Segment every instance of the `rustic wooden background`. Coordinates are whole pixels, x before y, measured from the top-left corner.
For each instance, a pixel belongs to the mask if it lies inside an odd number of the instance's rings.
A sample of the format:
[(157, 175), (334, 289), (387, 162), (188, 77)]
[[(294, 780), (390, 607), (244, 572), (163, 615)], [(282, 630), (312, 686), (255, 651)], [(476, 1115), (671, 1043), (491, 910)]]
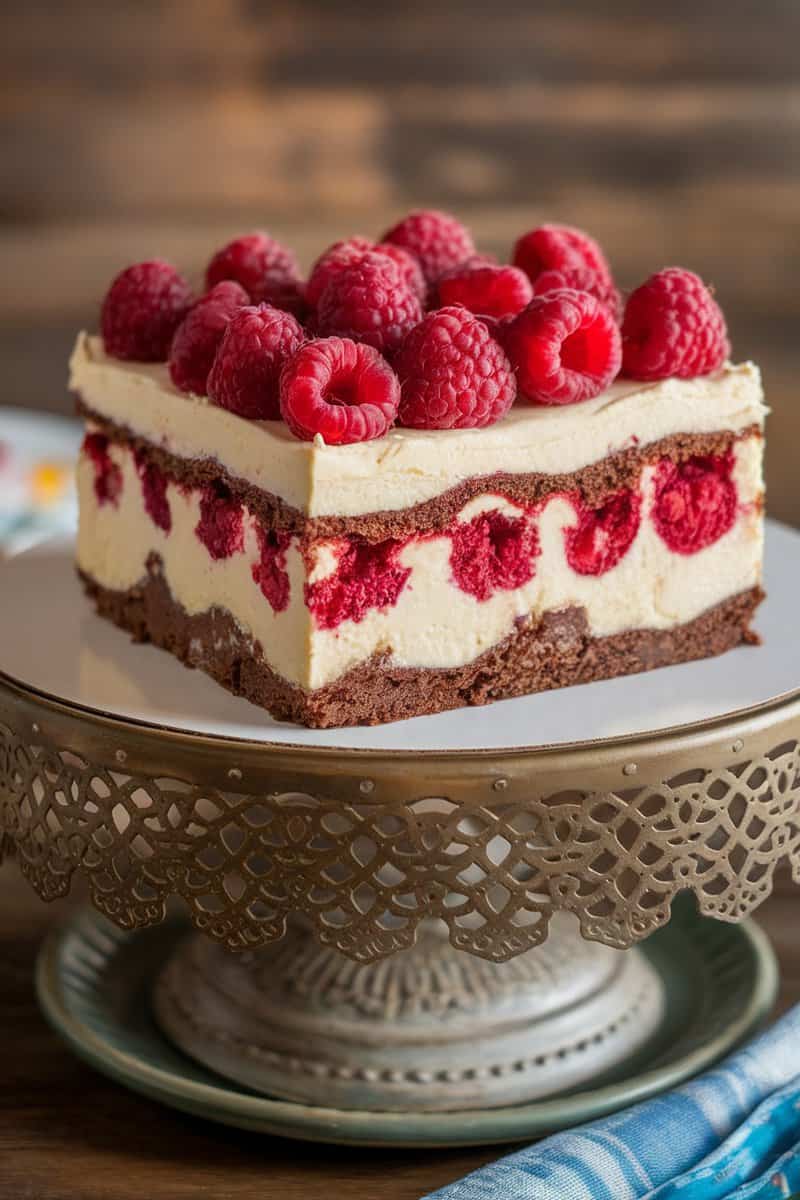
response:
[(800, 255), (800, 4), (795, 0), (603, 0), (406, 0), (401, 4), (322, 0), (6, 0), (0, 7), (0, 338), (6, 403), (65, 409), (64, 362), (76, 326), (94, 323), (98, 299), (112, 273), (132, 259), (158, 253), (197, 269), (223, 237), (262, 225), (288, 238), (306, 260), (338, 234), (377, 231), (413, 204), (449, 206), (471, 222), (485, 247), (502, 253), (518, 232), (548, 217), (585, 225), (603, 241), (625, 286), (668, 262), (689, 265), (713, 281), (728, 315), (737, 355), (761, 361), (774, 411), (769, 458), (771, 512), (800, 523), (800, 496), (794, 464), (800, 419), (795, 391)]

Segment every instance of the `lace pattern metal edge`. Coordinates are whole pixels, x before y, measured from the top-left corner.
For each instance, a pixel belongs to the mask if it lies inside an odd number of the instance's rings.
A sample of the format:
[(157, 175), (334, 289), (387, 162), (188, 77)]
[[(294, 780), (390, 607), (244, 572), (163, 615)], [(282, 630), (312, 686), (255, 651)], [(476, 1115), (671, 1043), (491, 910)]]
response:
[(359, 962), (371, 962), (412, 944), (421, 921), (436, 917), (446, 924), (452, 945), (498, 963), (544, 942), (554, 912), (575, 913), (584, 937), (625, 949), (666, 923), (676, 894), (693, 891), (702, 914), (732, 922), (746, 917), (770, 894), (777, 865), (787, 860), (800, 883), (800, 743), (793, 738), (730, 768), (689, 768), (665, 780), (630, 779), (630, 785), (613, 791), (569, 790), (511, 798), (490, 782), (477, 802), (472, 788), (451, 796), (411, 795), (391, 801), (375, 800), (355, 780), (349, 801), (305, 790), (256, 795), (210, 788), (168, 777), (152, 778), (95, 764), (70, 750), (37, 745), (0, 724), (0, 855), (12, 856), (39, 896), (47, 901), (67, 894), (75, 871), (87, 877), (94, 906), (125, 930), (161, 922), (170, 897), (181, 897), (196, 928), (235, 951), (263, 945), (283, 936), (289, 916), (300, 913), (312, 923), (320, 942)]

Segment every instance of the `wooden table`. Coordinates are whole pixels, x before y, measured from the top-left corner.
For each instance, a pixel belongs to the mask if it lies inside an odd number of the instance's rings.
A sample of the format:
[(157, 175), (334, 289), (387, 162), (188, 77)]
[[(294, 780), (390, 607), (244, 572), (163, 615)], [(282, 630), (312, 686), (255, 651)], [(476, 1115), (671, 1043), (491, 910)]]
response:
[[(0, 1058), (3, 1084), (0, 1090), (0, 1200), (181, 1200), (203, 1196), (215, 1200), (295, 1200), (329, 1196), (349, 1200), (414, 1200), (499, 1155), (494, 1148), (442, 1152), (408, 1151), (391, 1153), (315, 1146), (245, 1134), (181, 1115), (132, 1094), (82, 1065), (65, 1049), (40, 1016), (33, 991), (33, 967), (38, 946), (47, 928), (66, 909), (66, 902), (49, 907), (40, 903), (10, 864), (0, 869)], [(800, 950), (796, 930), (797, 895), (788, 883), (761, 909), (761, 922), (776, 946), (783, 973), (780, 1008), (800, 999)]]

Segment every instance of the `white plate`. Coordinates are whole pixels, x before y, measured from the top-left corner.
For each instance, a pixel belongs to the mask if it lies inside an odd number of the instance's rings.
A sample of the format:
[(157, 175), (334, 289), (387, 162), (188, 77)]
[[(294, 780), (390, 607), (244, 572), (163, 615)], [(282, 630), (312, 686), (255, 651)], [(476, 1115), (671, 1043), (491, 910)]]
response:
[(726, 715), (800, 691), (800, 640), (797, 635), (800, 588), (800, 533), (768, 521), (766, 586), (769, 597), (758, 612), (757, 627), (765, 639), (762, 647), (740, 647), (720, 657), (632, 676), (374, 727), (314, 731), (273, 720), (266, 712), (228, 693), (202, 672), (190, 672), (161, 649), (133, 644), (126, 634), (94, 614), (75, 576), (70, 551), (63, 548), (22, 555), (0, 567), (0, 591), (3, 619), (0, 623), (0, 671), (58, 698), (103, 712), (184, 730), (287, 744), (382, 750), (456, 751), (553, 745), (655, 731)]

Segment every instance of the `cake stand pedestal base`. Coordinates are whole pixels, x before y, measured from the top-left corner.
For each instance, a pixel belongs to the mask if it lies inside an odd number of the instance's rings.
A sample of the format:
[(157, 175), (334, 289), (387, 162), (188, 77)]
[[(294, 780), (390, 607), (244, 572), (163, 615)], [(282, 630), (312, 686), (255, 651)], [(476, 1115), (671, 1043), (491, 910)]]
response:
[(416, 945), (378, 963), (360, 965), (319, 943), (310, 929), (296, 924), (280, 943), (234, 956), (198, 933), (185, 938), (161, 974), (155, 990), (155, 1011), (162, 1028), (185, 1053), (221, 1074), (256, 1091), (296, 1102), (375, 1111), (442, 1111), (503, 1106), (542, 1098), (597, 1080), (644, 1045), (660, 1025), (664, 1007), (663, 985), (657, 972), (638, 950), (619, 951), (582, 939), (574, 922), (565, 916), (554, 919), (547, 942), (506, 963), (491, 963), (451, 947), (445, 928), (432, 924), (422, 929)]
[[(462, 1049), (476, 1071), (485, 1104), (448, 1111), (425, 1110), (433, 1054), (429, 1051), (407, 1111), (383, 1111), (370, 1105), (367, 1091), (362, 1110), (335, 1104), (330, 1083), (326, 1083), (323, 1103), (311, 1105), (270, 1096), (227, 1080), (219, 1072), (245, 1060), (239, 1046), (226, 1062), (201, 1035), (188, 1039), (186, 1018), (171, 1007), (160, 1014), (176, 1021), (174, 1040), (191, 1046), (191, 1058), (178, 1049), (153, 1018), (154, 994), (161, 1008), (171, 974), (191, 963), (193, 941), (185, 920), (176, 919), (150, 929), (123, 932), (90, 908), (74, 910), (66, 924), (52, 932), (39, 957), (36, 988), (45, 1015), (67, 1044), (94, 1069), (159, 1102), (200, 1117), (262, 1134), (361, 1146), (426, 1147), (505, 1143), (538, 1137), (591, 1120), (672, 1087), (716, 1062), (756, 1029), (774, 1004), (777, 982), (775, 958), (764, 936), (751, 921), (730, 925), (699, 917), (692, 903), (677, 902), (670, 923), (652, 936), (626, 962), (637, 961), (655, 974), (665, 1004), (658, 1031), (634, 1054), (582, 1086), (568, 1088), (565, 1075), (559, 1075), (557, 1094), (499, 1107), (490, 1089), (497, 1078), (481, 1041)], [(362, 1018), (360, 1046), (346, 1050), (365, 1073), (371, 1069), (363, 1055), (373, 1054), (375, 1024), (368, 1014)], [(432, 1034), (432, 1046), (442, 1042), (448, 1017), (439, 1024), (430, 1009), (419, 1016)], [(443, 997), (462, 984), (445, 973), (436, 988)], [(330, 1016), (324, 1027), (327, 1049), (337, 1051)], [(442, 948), (449, 973), (474, 957), (456, 958), (452, 968), (449, 949)], [(527, 988), (542, 998), (542, 975), (534, 974)], [(274, 958), (286, 996), (287, 983), (277, 944)], [(339, 959), (322, 958), (333, 974), (347, 970)], [(256, 1030), (256, 1041), (276, 1042), (263, 1023)], [(381, 1036), (393, 1035), (392, 1023), (385, 1017), (379, 1021)], [(295, 953), (295, 933), (282, 946), (288, 959)], [(286, 1090), (288, 1073), (275, 1072), (277, 1090)], [(297, 1005), (302, 987), (288, 990), (290, 1004)], [(409, 1004), (408, 993), (393, 1000), (394, 1010)], [(560, 1068), (571, 1069), (572, 1054), (557, 1060)], [(237, 957), (233, 961), (252, 979), (253, 971)], [(313, 949), (301, 938), (307, 950), (300, 963), (311, 961)], [(529, 1022), (529, 1034), (538, 1038), (537, 1021)], [(549, 962), (558, 935), (540, 962)], [(208, 1069), (197, 1060), (219, 1063), (219, 1070)], [(380, 981), (381, 964), (372, 967), (374, 981)], [(250, 1061), (251, 1069), (262, 1071), (260, 1058)], [(432, 991), (427, 975), (421, 981), (425, 993)], [(405, 984), (419, 985), (420, 979), (405, 976)], [(296, 1058), (309, 1058), (308, 1046)], [(259, 994), (264, 985), (255, 975)]]

